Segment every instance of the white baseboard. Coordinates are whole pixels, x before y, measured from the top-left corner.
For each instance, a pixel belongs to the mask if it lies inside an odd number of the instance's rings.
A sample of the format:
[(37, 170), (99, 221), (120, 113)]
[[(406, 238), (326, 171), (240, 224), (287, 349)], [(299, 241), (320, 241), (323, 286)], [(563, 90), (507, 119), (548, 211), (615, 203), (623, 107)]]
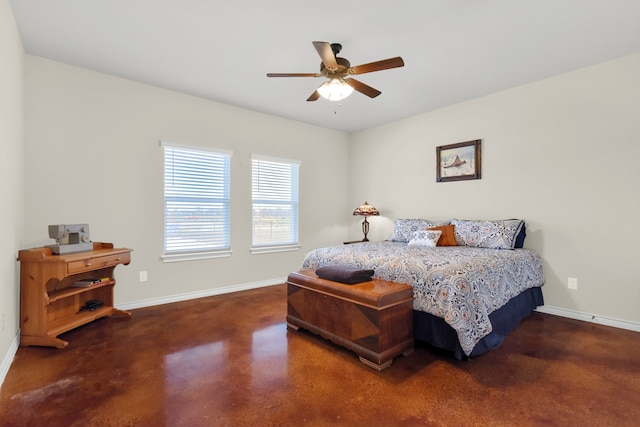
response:
[[(270, 286), (285, 283), (286, 279), (274, 279), (224, 287), (195, 292), (173, 295), (167, 297), (155, 298), (117, 305), (117, 309), (128, 310), (165, 304), (217, 295)], [(1, 386), (8, 372), (19, 346), (20, 336), (20, 329), (17, 334), (9, 349), (5, 355), (0, 366), (0, 386)]]
[[(207, 290), (144, 300), (118, 305), (118, 309), (128, 310), (182, 301), (217, 295), (270, 286), (284, 283), (286, 279), (273, 279), (264, 281), (243, 284), (211, 289)], [(537, 307), (536, 311), (543, 313), (609, 326), (633, 331), (640, 332), (640, 323), (582, 312), (548, 305)]]
[[(273, 279), (271, 280), (250, 283), (181, 294), (165, 297), (149, 299), (118, 305), (118, 309), (128, 310), (183, 301), (205, 297), (275, 285), (284, 283), (286, 279)], [(536, 311), (544, 313), (619, 328), (633, 331), (640, 332), (640, 323), (585, 313), (553, 306), (545, 305), (537, 308)], [(20, 332), (19, 330), (13, 341), (0, 366), (0, 386), (1, 386), (8, 372), (19, 346)]]
[[(270, 286), (284, 283), (287, 279), (274, 279), (263, 281), (243, 284), (224, 287), (163, 297), (137, 301), (120, 305), (117, 308), (124, 310), (128, 310), (183, 301), (217, 295)], [(633, 331), (640, 332), (640, 323), (634, 322), (603, 316), (586, 313), (548, 305), (537, 307), (536, 311), (543, 313), (609, 326)]]
[(2, 385), (11, 365), (16, 354), (17, 350), (19, 346), (20, 336), (20, 331), (19, 329), (12, 343), (4, 357), (0, 366), (0, 386)]
[(264, 287), (285, 283), (286, 279), (274, 279), (263, 281), (210, 289), (201, 291), (173, 295), (165, 297), (147, 299), (129, 303), (122, 304), (118, 304), (116, 308), (123, 310), (128, 310), (153, 306), (189, 300), (223, 294), (247, 290)]
[(543, 313), (550, 314), (573, 319), (609, 326), (633, 331), (640, 332), (640, 323), (623, 320), (599, 315), (580, 312), (563, 308), (545, 305), (537, 308), (536, 311)]

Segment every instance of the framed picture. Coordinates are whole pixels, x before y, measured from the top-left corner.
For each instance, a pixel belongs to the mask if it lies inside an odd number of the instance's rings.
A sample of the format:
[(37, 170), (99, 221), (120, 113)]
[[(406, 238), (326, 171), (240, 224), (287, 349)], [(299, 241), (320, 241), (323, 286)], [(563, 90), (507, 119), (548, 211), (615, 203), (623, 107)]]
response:
[(436, 147), (436, 153), (437, 170), (436, 182), (442, 182), (481, 179), (481, 139), (459, 143)]

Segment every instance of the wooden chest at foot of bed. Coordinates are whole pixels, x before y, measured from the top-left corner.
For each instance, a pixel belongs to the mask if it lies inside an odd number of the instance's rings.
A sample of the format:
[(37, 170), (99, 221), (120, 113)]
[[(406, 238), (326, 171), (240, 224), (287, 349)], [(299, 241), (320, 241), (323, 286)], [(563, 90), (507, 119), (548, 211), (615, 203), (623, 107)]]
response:
[(302, 328), (319, 335), (355, 352), (362, 363), (374, 369), (381, 370), (391, 365), (393, 358), (401, 354), (407, 356), (414, 351), (413, 326), (413, 292), (411, 286), (382, 280), (374, 280), (351, 285), (326, 280), (316, 276), (315, 270), (302, 270), (288, 275), (287, 322), (288, 326), (295, 330)]

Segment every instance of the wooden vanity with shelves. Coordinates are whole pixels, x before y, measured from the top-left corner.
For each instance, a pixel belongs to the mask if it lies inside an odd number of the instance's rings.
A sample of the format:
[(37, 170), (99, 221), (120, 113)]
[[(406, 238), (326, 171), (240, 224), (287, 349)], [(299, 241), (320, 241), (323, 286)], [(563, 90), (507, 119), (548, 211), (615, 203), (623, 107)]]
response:
[[(64, 349), (69, 343), (57, 337), (58, 335), (102, 317), (108, 316), (129, 318), (132, 314), (115, 308), (113, 295), (116, 282), (113, 273), (116, 266), (120, 264), (129, 265), (131, 258), (131, 250), (124, 248), (113, 248), (113, 244), (93, 242), (93, 250), (56, 256), (49, 247), (20, 250), (18, 258), (21, 264), (21, 308), (20, 312), (21, 330), (20, 346), (51, 346)], [(77, 281), (90, 278), (99, 278), (100, 282), (86, 286), (76, 286)], [(101, 307), (85, 309), (89, 301), (101, 301)]]

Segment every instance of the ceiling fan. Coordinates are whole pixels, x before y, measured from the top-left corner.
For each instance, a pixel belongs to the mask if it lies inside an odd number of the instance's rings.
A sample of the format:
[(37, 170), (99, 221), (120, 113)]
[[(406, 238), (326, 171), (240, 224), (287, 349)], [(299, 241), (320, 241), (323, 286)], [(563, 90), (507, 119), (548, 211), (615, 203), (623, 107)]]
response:
[(307, 101), (315, 101), (321, 97), (334, 101), (342, 100), (351, 94), (354, 89), (371, 98), (376, 97), (382, 93), (376, 89), (348, 76), (357, 75), (405, 66), (402, 57), (396, 57), (351, 67), (350, 62), (346, 59), (337, 56), (342, 48), (342, 44), (313, 41), (313, 45), (322, 60), (319, 73), (267, 73), (267, 77), (325, 77), (329, 79), (308, 97)]

